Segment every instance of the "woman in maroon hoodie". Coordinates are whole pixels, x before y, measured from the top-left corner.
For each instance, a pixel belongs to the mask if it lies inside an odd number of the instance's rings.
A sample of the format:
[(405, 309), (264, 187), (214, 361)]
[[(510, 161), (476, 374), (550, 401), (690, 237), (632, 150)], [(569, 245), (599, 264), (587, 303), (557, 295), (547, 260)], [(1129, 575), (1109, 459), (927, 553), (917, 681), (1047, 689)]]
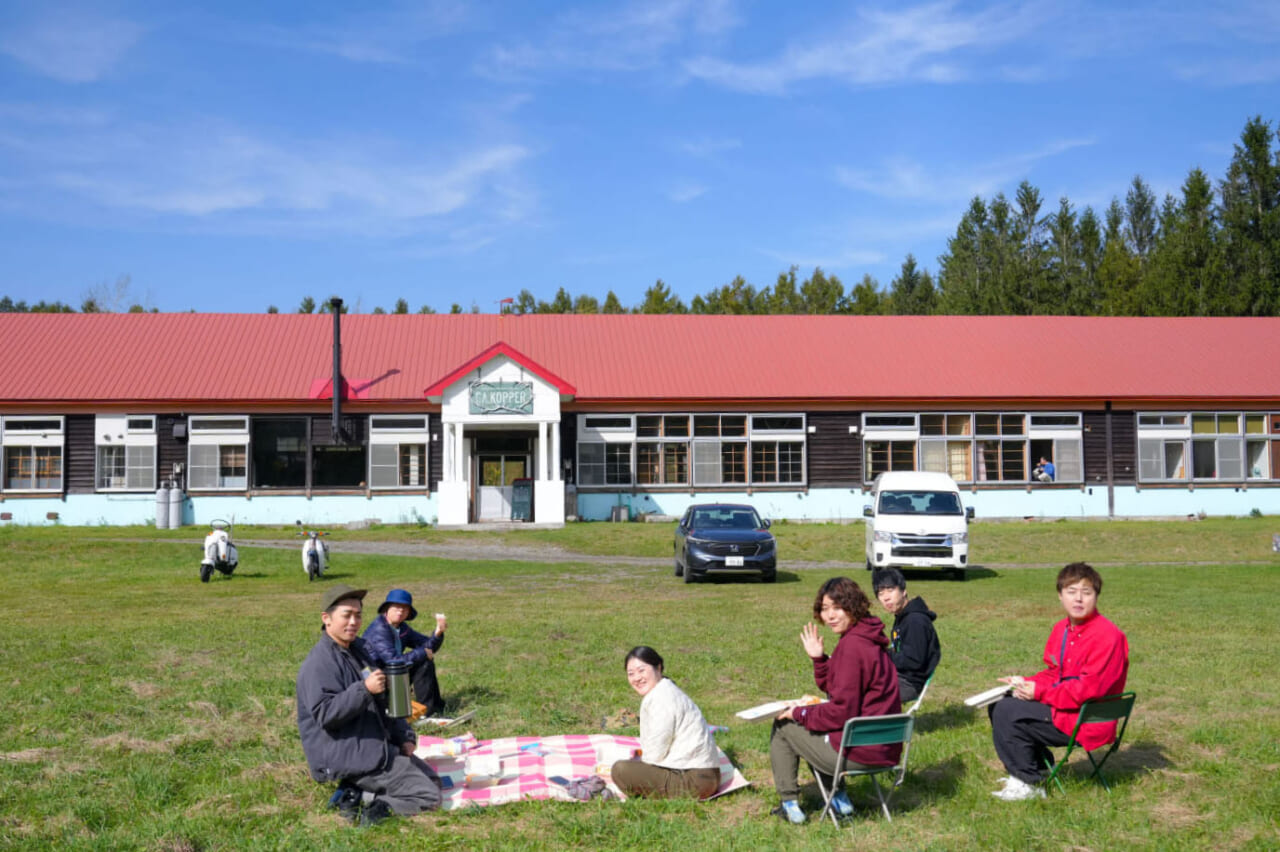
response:
[[(813, 605), (813, 619), (828, 626), (839, 637), (830, 656), (826, 655), (817, 624), (805, 624), (799, 638), (813, 665), (815, 683), (829, 698), (821, 704), (788, 708), (774, 721), (770, 745), (770, 756), (775, 786), (783, 802), (773, 813), (798, 825), (806, 818), (798, 803), (798, 762), (805, 759), (829, 789), (845, 722), (854, 717), (894, 714), (901, 711), (897, 671), (887, 651), (889, 643), (880, 620), (870, 614), (870, 601), (855, 582), (843, 576), (826, 581), (818, 592)], [(894, 765), (900, 756), (901, 744), (849, 748), (847, 762), (865, 767)], [(833, 803), (839, 814), (852, 814), (852, 805), (842, 790)]]

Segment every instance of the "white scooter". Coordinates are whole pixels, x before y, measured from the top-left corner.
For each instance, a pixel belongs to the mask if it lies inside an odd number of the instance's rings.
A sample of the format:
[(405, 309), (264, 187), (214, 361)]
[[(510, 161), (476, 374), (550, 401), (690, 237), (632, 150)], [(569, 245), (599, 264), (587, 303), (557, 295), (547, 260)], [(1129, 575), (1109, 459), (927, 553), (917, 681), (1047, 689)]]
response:
[(322, 531), (302, 530), (297, 534), (305, 538), (301, 553), (303, 569), (310, 582), (323, 575), (328, 565), (329, 547), (322, 537), (328, 534)]
[(204, 554), (200, 568), (200, 581), (208, 583), (215, 569), (229, 577), (238, 565), (238, 555), (237, 550), (231, 539), (233, 524), (221, 519), (211, 521), (212, 530), (206, 537), (204, 543)]

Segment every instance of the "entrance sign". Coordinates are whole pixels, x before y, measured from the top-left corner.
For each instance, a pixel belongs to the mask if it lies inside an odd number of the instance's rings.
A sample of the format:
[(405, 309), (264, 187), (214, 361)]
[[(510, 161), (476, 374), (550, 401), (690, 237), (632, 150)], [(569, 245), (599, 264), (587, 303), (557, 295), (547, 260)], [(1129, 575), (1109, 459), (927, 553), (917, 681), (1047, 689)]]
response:
[(469, 387), (470, 393), (470, 413), (479, 415), (503, 413), (520, 414), (533, 414), (533, 382), (472, 382)]

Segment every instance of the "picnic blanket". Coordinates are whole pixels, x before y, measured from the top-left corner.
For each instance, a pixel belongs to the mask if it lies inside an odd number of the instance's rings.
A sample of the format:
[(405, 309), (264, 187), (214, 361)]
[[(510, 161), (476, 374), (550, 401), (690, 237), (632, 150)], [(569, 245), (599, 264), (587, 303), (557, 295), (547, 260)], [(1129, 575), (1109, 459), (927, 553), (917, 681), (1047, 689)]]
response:
[[(515, 737), (475, 741), (461, 754), (447, 754), (459, 746), (449, 739), (420, 736), (416, 754), (429, 764), (441, 778), (443, 795), (442, 810), (496, 805), (526, 800), (546, 800), (580, 801), (569, 794), (567, 783), (600, 773), (608, 780), (607, 771), (614, 761), (631, 756), (639, 746), (638, 738), (601, 734)], [(733, 765), (722, 750), (718, 750), (722, 782), (711, 799), (748, 785), (748, 781)], [(619, 799), (626, 798), (610, 779), (606, 788)]]

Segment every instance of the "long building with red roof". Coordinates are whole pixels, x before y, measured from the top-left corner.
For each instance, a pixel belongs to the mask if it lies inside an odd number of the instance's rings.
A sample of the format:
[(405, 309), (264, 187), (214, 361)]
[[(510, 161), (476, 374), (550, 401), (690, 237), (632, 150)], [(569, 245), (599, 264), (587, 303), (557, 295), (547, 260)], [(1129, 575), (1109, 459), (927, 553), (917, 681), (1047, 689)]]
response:
[[(334, 322), (330, 315), (216, 314), (0, 314), (0, 439), (3, 443), (0, 523), (140, 523), (158, 517), (157, 489), (177, 488), (185, 523), (235, 515), (238, 522), (329, 524), (360, 519), (461, 525), (515, 519), (542, 524), (645, 514), (677, 515), (696, 501), (747, 502), (772, 519), (840, 520), (858, 517), (874, 476), (891, 469), (949, 472), (982, 517), (1094, 517), (1280, 513), (1280, 319), (1202, 318), (729, 316), (657, 315), (342, 315), (338, 401), (334, 397)], [(1041, 457), (1056, 467), (1052, 482), (1034, 475)]]

